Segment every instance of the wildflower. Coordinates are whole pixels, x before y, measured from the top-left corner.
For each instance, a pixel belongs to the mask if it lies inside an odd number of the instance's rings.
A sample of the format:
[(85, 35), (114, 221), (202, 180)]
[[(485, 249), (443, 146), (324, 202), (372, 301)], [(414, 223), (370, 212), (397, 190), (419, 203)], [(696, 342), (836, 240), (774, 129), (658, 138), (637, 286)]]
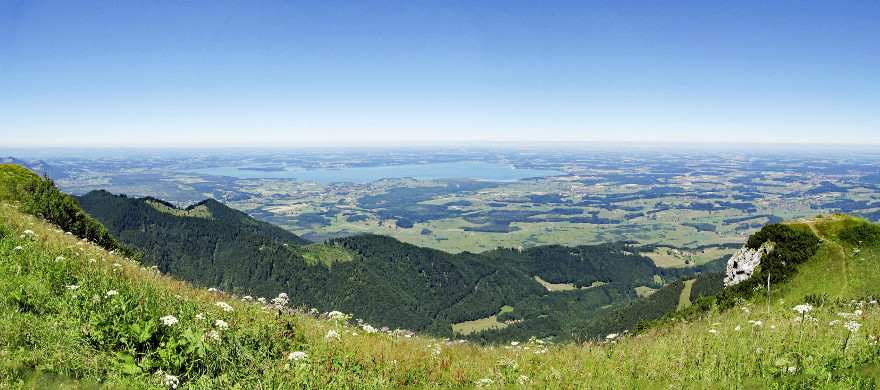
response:
[(272, 299), (272, 303), (276, 305), (281, 306), (287, 305), (288, 301), (288, 296), (287, 294), (282, 292), (277, 297)]
[(55, 259), (56, 262), (64, 261), (65, 259), (65, 257), (63, 256), (57, 256)]
[(64, 287), (68, 290), (73, 291), (74, 291), (80, 288), (80, 286), (78, 285), (68, 285)]
[(861, 325), (857, 322), (853, 321), (850, 321), (845, 324), (845, 327), (851, 332), (856, 332), (860, 329)]
[(233, 312), (234, 310), (232, 306), (226, 303), (221, 301), (216, 303), (216, 306), (220, 307), (224, 312)]
[(198, 313), (195, 317), (196, 320), (205, 320), (206, 317), (205, 317), (204, 313)]
[(31, 236), (35, 234), (32, 230), (28, 229), (24, 231), (23, 230), (23, 234)]
[(166, 374), (165, 373), (162, 379), (162, 383), (163, 385), (172, 389), (176, 389), (179, 385), (179, 379), (177, 376)]
[(331, 329), (326, 333), (325, 338), (326, 339), (330, 340), (331, 339), (339, 339), (339, 335), (337, 331)]
[(118, 263), (114, 263), (111, 265), (115, 268), (121, 268), (122, 266), (122, 264)]
[(840, 320), (834, 320), (830, 321), (828, 325), (831, 326), (835, 326), (839, 324), (840, 324)]
[(343, 320), (347, 318), (347, 314), (337, 311), (332, 311), (327, 314), (328, 318), (336, 320)]
[(22, 251), (23, 249), (23, 247), (21, 246), (15, 246), (14, 249), (16, 251)]
[(114, 296), (118, 295), (118, 291), (114, 290), (110, 290), (106, 292), (106, 295), (108, 298)]
[(218, 292), (218, 289), (213, 287), (207, 289), (208, 292)]
[(160, 320), (165, 326), (172, 326), (178, 323), (179, 322), (177, 318), (175, 316), (171, 315), (168, 315), (161, 317)]
[(210, 341), (219, 342), (221, 339), (220, 333), (215, 330), (211, 330), (205, 334), (205, 338)]
[(756, 327), (764, 325), (763, 324), (763, 322), (759, 320), (749, 320), (748, 322), (754, 326)]
[(96, 263), (97, 261), (97, 260), (93, 258), (89, 258), (91, 259), (88, 259), (89, 263)]
[(256, 300), (260, 303), (265, 305), (267, 302), (266, 298), (262, 297), (256, 298), (258, 299)]
[(229, 327), (228, 323), (223, 320), (219, 319), (217, 319), (214, 324), (217, 328), (221, 330), (225, 330)]
[(795, 308), (792, 309), (798, 313), (803, 315), (813, 310), (813, 306), (809, 304), (801, 304), (794, 307)]
[(618, 337), (620, 335), (617, 333), (612, 333), (610, 334), (609, 334), (605, 337), (607, 341), (608, 340), (612, 340)]
[(496, 382), (495, 381), (489, 378), (483, 378), (475, 382), (475, 383), (478, 387), (483, 386), (489, 386), (494, 384)]
[(253, 297), (249, 295), (247, 295), (242, 298), (245, 301), (252, 301), (253, 299)]
[(510, 343), (512, 347), (513, 345), (514, 347), (519, 345), (520, 343), (517, 341), (513, 341)]
[(362, 327), (363, 330), (368, 333), (376, 333), (377, 331), (378, 330), (368, 324), (364, 324)]
[(737, 325), (734, 330), (738, 332), (741, 330), (741, 326)]
[(288, 360), (294, 361), (298, 361), (309, 358), (306, 352), (298, 351), (293, 351), (295, 352), (290, 352), (287, 357)]
[(708, 332), (712, 334), (718, 334), (718, 331), (715, 329), (709, 329)]
[(530, 380), (530, 378), (528, 376), (524, 375), (520, 375), (518, 378), (518, 384), (524, 385), (528, 383)]
[(789, 373), (795, 373), (797, 369), (795, 366), (790, 366), (787, 368), (788, 372)]

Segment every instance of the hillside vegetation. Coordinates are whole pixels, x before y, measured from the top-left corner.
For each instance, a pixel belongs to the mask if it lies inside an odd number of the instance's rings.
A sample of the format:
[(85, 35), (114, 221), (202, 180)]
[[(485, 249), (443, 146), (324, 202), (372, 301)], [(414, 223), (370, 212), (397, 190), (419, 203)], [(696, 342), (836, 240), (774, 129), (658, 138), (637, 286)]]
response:
[[(874, 298), (879, 293), (880, 227), (865, 221), (839, 215), (787, 224), (792, 230), (769, 226), (764, 234), (775, 239), (778, 248), (794, 237), (793, 249), (803, 247), (808, 233), (819, 237), (809, 257), (795, 256), (799, 264), (773, 286), (770, 295), (753, 287), (751, 295), (727, 299), (689, 307), (690, 315), (668, 319), (636, 332), (609, 334), (600, 341), (552, 343), (538, 338), (495, 347), (412, 335), (406, 332), (382, 331), (340, 313), (306, 313), (289, 308), (283, 295), (268, 303), (193, 287), (66, 231), (36, 216), (4, 193), (0, 206), (0, 388), (94, 388), (274, 388), (517, 387), (574, 389), (585, 388), (875, 388), (880, 365), (880, 308)], [(780, 253), (773, 258), (792, 259)]]
[[(880, 286), (874, 272), (858, 273), (876, 267), (879, 249), (876, 241), (856, 246), (833, 233), (854, 220), (837, 218), (813, 223), (824, 239), (816, 255), (802, 265), (796, 275), (778, 289), (768, 304), (761, 296), (742, 301), (723, 313), (712, 309), (689, 321), (665, 323), (636, 335), (609, 336), (611, 341), (556, 345), (534, 340), (504, 347), (480, 347), (467, 343), (376, 332), (366, 326), (345, 325), (345, 320), (323, 320), (226, 295), (193, 288), (63, 232), (56, 227), (20, 211), (14, 203), (0, 205), (0, 297), (0, 381), (17, 387), (82, 386), (99, 383), (115, 388), (162, 388), (174, 383), (183, 388), (366, 388), (521, 384), (542, 388), (761, 387), (873, 388), (880, 349), (875, 341), (880, 331), (880, 312), (872, 296)], [(791, 309), (817, 294), (825, 298), (813, 301), (813, 309), (802, 314)], [(800, 279), (826, 280), (807, 291), (798, 283)]]
[[(410, 245), (386, 236), (366, 235), (334, 239), (322, 244), (308, 244), (290, 232), (254, 219), (211, 199), (183, 209), (151, 198), (131, 198), (97, 190), (79, 198), (80, 205), (104, 224), (120, 241), (142, 252), (144, 264), (197, 285), (245, 295), (270, 297), (284, 291), (294, 305), (326, 311), (342, 310), (374, 324), (452, 337), (455, 324), (486, 324), (486, 331), (468, 334), (473, 341), (492, 342), (552, 337), (556, 340), (605, 337), (605, 325), (600, 333), (586, 323), (609, 312), (606, 308), (637, 300), (637, 287), (657, 287), (700, 272), (702, 267), (667, 269), (656, 267), (649, 258), (634, 254), (627, 245), (617, 244), (570, 247), (555, 245), (518, 250), (501, 249), (479, 254), (465, 252), (456, 254)], [(550, 292), (535, 280), (536, 276), (550, 283), (569, 283), (573, 288), (569, 291)], [(667, 312), (648, 311), (634, 312), (638, 320), (651, 320)], [(498, 323), (491, 318), (504, 306), (511, 307), (497, 319), (513, 326), (493, 331)], [(620, 331), (625, 327), (611, 324)]]

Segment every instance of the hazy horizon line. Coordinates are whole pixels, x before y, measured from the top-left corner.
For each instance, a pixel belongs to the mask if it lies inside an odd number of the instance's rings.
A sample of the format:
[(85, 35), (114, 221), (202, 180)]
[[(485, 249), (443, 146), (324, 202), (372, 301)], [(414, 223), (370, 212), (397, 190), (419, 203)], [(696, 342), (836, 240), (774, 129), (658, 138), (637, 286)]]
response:
[(586, 140), (582, 141), (564, 140), (451, 140), (419, 140), (360, 142), (274, 142), (270, 143), (250, 142), (186, 143), (104, 143), (82, 144), (8, 144), (0, 148), (0, 150), (71, 149), (85, 150), (92, 149), (110, 149), (115, 148), (132, 149), (276, 149), (335, 148), (379, 148), (402, 147), (465, 147), (477, 149), (514, 146), (518, 147), (541, 146), (550, 146), (568, 148), (591, 146), (710, 146), (800, 146), (837, 148), (842, 147), (880, 147), (880, 142), (853, 142), (849, 141), (831, 142), (805, 141), (644, 141), (618, 140)]

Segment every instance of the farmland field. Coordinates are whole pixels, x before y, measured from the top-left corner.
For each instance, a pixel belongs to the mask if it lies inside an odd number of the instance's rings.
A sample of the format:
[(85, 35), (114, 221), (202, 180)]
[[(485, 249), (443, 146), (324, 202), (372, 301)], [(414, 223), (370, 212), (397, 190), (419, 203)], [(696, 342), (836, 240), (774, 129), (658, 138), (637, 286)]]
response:
[(572, 245), (624, 241), (643, 246), (642, 253), (662, 267), (685, 267), (704, 263), (731, 254), (747, 235), (766, 223), (839, 211), (860, 215), (873, 220), (880, 218), (880, 173), (876, 154), (851, 152), (832, 160), (833, 152), (815, 156), (804, 152), (727, 150), (722, 152), (683, 150), (662, 153), (656, 150), (542, 150), (540, 154), (527, 150), (398, 150), (303, 151), (284, 153), (234, 153), (204, 157), (149, 157), (97, 155), (88, 157), (34, 156), (25, 160), (44, 168), (63, 190), (79, 195), (98, 188), (134, 196), (155, 196), (183, 206), (213, 197), (257, 218), (277, 224), (312, 241), (366, 233), (388, 235), (409, 243), (454, 252), (481, 252), (501, 247), (529, 247), (547, 244)]

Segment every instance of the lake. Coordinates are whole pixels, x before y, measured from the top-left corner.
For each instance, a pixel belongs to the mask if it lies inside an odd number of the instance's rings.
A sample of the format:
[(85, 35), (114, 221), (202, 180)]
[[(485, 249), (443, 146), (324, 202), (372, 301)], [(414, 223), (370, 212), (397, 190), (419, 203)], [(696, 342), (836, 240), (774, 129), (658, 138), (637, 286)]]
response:
[(316, 182), (324, 184), (339, 182), (350, 182), (364, 184), (387, 178), (412, 178), (424, 180), (441, 179), (466, 179), (507, 182), (532, 177), (542, 177), (565, 174), (559, 171), (535, 169), (520, 169), (509, 165), (471, 161), (456, 162), (358, 167), (306, 169), (293, 167), (282, 168), (226, 167), (218, 167), (189, 170), (185, 172), (204, 175), (232, 177), (246, 179), (262, 178), (269, 179), (292, 179), (305, 182)]

